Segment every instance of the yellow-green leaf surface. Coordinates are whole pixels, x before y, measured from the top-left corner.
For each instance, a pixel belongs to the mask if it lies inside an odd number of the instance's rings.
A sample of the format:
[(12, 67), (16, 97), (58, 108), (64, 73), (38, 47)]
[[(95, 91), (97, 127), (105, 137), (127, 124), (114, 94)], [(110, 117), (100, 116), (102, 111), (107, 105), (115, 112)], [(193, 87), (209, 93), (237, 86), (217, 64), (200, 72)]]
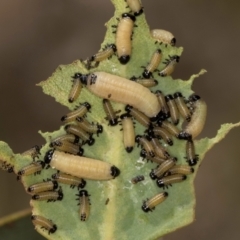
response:
[[(218, 142), (233, 128), (240, 124), (223, 124), (216, 137), (211, 139), (206, 138), (195, 141), (196, 152), (200, 159), (195, 169), (195, 173), (188, 176), (186, 181), (174, 185), (167, 190), (169, 197), (152, 212), (144, 213), (141, 208), (143, 200), (150, 198), (163, 190), (158, 188), (155, 182), (150, 179), (149, 174), (150, 170), (156, 167), (156, 164), (142, 160), (139, 156), (140, 148), (135, 147), (132, 153), (126, 153), (123, 144), (121, 126), (112, 127), (108, 125), (102, 105), (102, 99), (95, 96), (84, 87), (79, 98), (73, 103), (68, 103), (68, 95), (72, 85), (71, 78), (76, 72), (86, 73), (98, 71), (106, 72), (127, 78), (141, 75), (143, 71), (142, 66), (146, 66), (155, 50), (161, 48), (164, 60), (173, 55), (181, 55), (183, 48), (174, 47), (157, 44), (150, 34), (150, 30), (146, 22), (144, 13), (137, 18), (132, 39), (132, 52), (131, 59), (127, 65), (121, 65), (115, 56), (100, 63), (98, 67), (87, 70), (84, 63), (78, 60), (68, 65), (60, 65), (50, 78), (39, 84), (45, 93), (54, 97), (56, 101), (72, 110), (81, 103), (87, 101), (92, 105), (91, 112), (87, 114), (88, 120), (100, 123), (105, 131), (98, 136), (94, 136), (96, 143), (92, 146), (84, 145), (84, 155), (90, 157), (108, 162), (116, 166), (121, 170), (121, 174), (115, 179), (107, 181), (87, 181), (86, 189), (91, 196), (91, 209), (89, 219), (85, 222), (80, 221), (77, 196), (78, 190), (62, 185), (64, 200), (49, 203), (32, 200), (30, 204), (33, 208), (33, 214), (40, 215), (52, 220), (58, 227), (57, 231), (50, 235), (38, 225), (37, 230), (48, 239), (79, 239), (129, 240), (142, 239), (155, 239), (190, 223), (194, 220), (195, 197), (193, 183), (199, 166), (207, 151)], [(199, 74), (194, 75), (188, 80), (172, 79), (172, 77), (160, 77), (154, 72), (154, 77), (159, 84), (151, 90), (159, 89), (165, 94), (172, 94), (178, 91), (187, 97), (193, 93), (191, 86), (194, 80), (206, 71), (202, 69)], [(0, 159), (14, 166), (15, 173), (32, 162), (32, 157), (13, 153), (6, 143), (0, 142)], [(112, 0), (116, 10), (113, 18), (106, 24), (107, 32), (101, 47), (115, 42), (115, 36), (111, 26), (117, 24), (122, 13), (129, 11), (124, 0)], [(174, 139), (174, 146), (165, 145), (168, 152), (173, 156), (178, 158), (178, 164), (186, 164), (185, 155), (185, 149), (186, 141)], [(42, 171), (40, 175), (28, 176), (21, 178), (25, 187), (51, 177), (56, 170), (49, 168)], [(39, 133), (45, 138), (46, 143), (41, 150), (41, 161), (49, 147), (49, 142), (56, 137), (65, 133), (64, 126), (60, 126), (58, 131), (50, 133)], [(131, 182), (131, 178), (138, 175), (144, 175), (146, 180), (134, 186)], [(114, 109), (124, 111), (124, 104), (113, 102)], [(143, 135), (145, 129), (136, 123), (136, 133)], [(162, 70), (166, 65), (162, 62), (157, 69)], [(180, 125), (184, 122), (181, 120)]]

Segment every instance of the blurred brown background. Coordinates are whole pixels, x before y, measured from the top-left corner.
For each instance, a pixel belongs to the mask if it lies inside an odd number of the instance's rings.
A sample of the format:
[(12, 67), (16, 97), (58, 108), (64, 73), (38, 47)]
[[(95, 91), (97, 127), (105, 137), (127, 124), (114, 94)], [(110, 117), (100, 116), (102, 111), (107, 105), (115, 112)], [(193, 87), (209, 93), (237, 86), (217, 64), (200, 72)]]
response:
[[(92, 0), (50, 0), (0, 0), (0, 139), (9, 143), (14, 152), (22, 152), (35, 144), (42, 144), (43, 140), (37, 132), (40, 129), (44, 131), (52, 131), (58, 128), (60, 124), (60, 118), (66, 110), (51, 98), (43, 94), (35, 84), (49, 77), (59, 64), (67, 64), (76, 59), (85, 58), (98, 51), (105, 32), (104, 23), (112, 16), (113, 6), (109, 0), (96, 1)], [(239, 108), (240, 98), (239, 90), (240, 82), (239, 72), (240, 68), (239, 58), (240, 54), (240, 1), (226, 0), (181, 0), (143, 0), (144, 10), (151, 28), (161, 28), (166, 29), (174, 33), (177, 39), (177, 46), (184, 46), (185, 50), (174, 74), (176, 78), (188, 79), (191, 74), (198, 73), (201, 68), (206, 68), (209, 72), (197, 80), (192, 88), (207, 101), (209, 111), (206, 126), (202, 136), (213, 137), (221, 123), (240, 121), (240, 112)], [(212, 149), (207, 155), (202, 165), (195, 182), (197, 199), (196, 220), (193, 224), (165, 237), (164, 240), (183, 239), (191, 239), (200, 240), (205, 239), (232, 240), (239, 239), (240, 207), (239, 175), (240, 171), (240, 152), (239, 141), (240, 129), (236, 129), (229, 134), (226, 139)], [(21, 184), (17, 182), (15, 175), (0, 171), (0, 217), (21, 209), (28, 207), (29, 198), (25, 193)]]

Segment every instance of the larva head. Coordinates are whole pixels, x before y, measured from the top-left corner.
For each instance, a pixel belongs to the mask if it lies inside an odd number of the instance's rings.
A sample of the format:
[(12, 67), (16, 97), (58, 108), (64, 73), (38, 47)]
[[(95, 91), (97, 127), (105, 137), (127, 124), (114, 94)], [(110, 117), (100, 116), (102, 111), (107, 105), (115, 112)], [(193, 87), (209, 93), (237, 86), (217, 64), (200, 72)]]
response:
[(71, 77), (74, 79), (80, 79), (82, 75), (81, 73), (75, 73), (74, 76)]
[(56, 180), (59, 179), (59, 175), (60, 174), (56, 173), (52, 175), (52, 179)]
[(120, 175), (120, 171), (117, 167), (113, 165), (111, 168), (111, 176), (113, 176), (113, 178), (114, 178)]
[(125, 110), (128, 112), (130, 112), (133, 107), (129, 105), (126, 105)]
[(139, 142), (142, 137), (143, 136), (137, 135), (135, 138), (135, 142), (139, 143)]
[(178, 136), (179, 139), (188, 140), (192, 138), (192, 135), (184, 131), (181, 131)]
[(155, 180), (157, 177), (154, 172), (154, 169), (152, 169), (149, 175), (151, 179)]
[(200, 96), (194, 94), (189, 97), (189, 102), (195, 102), (199, 100), (200, 98), (201, 100)]
[(135, 16), (134, 16), (131, 14), (127, 13), (123, 13), (122, 16), (122, 18), (130, 18), (134, 23), (136, 19)]
[(173, 145), (173, 141), (171, 139), (167, 139), (167, 142), (169, 146), (172, 146)]
[(33, 200), (37, 200), (41, 197), (37, 194), (34, 194), (32, 197)]
[(58, 196), (57, 200), (62, 200), (63, 198), (63, 194), (61, 186), (58, 191)]
[(53, 228), (50, 228), (48, 232), (49, 234), (53, 233), (57, 230), (57, 226), (55, 224), (51, 227)]
[(170, 95), (165, 96), (166, 102), (168, 102), (172, 100), (173, 100), (173, 96), (169, 94)]
[(176, 61), (178, 63), (180, 60), (180, 56), (176, 55), (172, 56), (170, 58), (171, 61)]
[(84, 149), (80, 147), (79, 146), (79, 150), (77, 154), (77, 155), (82, 156), (83, 156), (84, 152)]
[(123, 55), (118, 58), (121, 64), (127, 64), (130, 59), (130, 55)]
[(87, 74), (83, 75), (82, 73), (81, 76), (79, 78), (82, 84), (88, 85), (87, 84), (87, 80), (89, 75)]
[(171, 46), (175, 46), (176, 44), (176, 38), (174, 38), (176, 37), (172, 38), (170, 42)]
[(154, 137), (155, 137), (153, 129), (153, 128), (152, 124), (147, 130), (147, 133), (150, 139)]
[[(192, 159), (188, 159), (187, 161), (189, 165), (190, 166), (195, 166), (196, 165), (198, 161), (198, 157), (196, 157)], [(193, 169), (193, 171), (194, 171), (194, 170)]]
[(126, 147), (125, 150), (129, 153), (131, 153), (133, 149), (133, 147)]
[(152, 210), (147, 206), (145, 200), (142, 206), (142, 210), (145, 212), (148, 212)]
[(121, 115), (120, 118), (123, 119), (127, 118), (131, 118), (131, 115), (129, 113), (125, 113)]
[(110, 44), (109, 47), (112, 48), (115, 53), (117, 50), (117, 49), (115, 44)]
[(142, 74), (144, 78), (148, 78), (147, 79), (151, 77), (152, 75), (152, 74), (149, 70), (145, 69)]
[(142, 158), (146, 158), (147, 154), (146, 150), (145, 149), (141, 149), (140, 155)]
[(183, 97), (181, 93), (179, 92), (175, 92), (177, 93), (174, 93), (173, 97), (174, 95), (174, 98)]
[(110, 126), (116, 126), (118, 123), (118, 119), (117, 121), (118, 117), (115, 118), (110, 120), (109, 121)]
[(53, 154), (55, 150), (54, 149), (50, 149), (52, 150), (47, 151), (45, 155), (44, 160), (45, 164), (49, 164), (51, 161)]
[(79, 183), (78, 188), (78, 189), (83, 188), (86, 186), (86, 181), (82, 179), (81, 183)]
[(157, 181), (156, 182), (158, 187), (161, 188), (165, 186), (164, 181), (161, 179), (157, 179)]
[(166, 119), (165, 115), (162, 115), (164, 114), (160, 111), (156, 116), (150, 118), (150, 119), (151, 122), (155, 122), (159, 120), (163, 120), (164, 119), (165, 120)]
[(28, 193), (29, 191), (30, 193), (34, 191), (34, 187), (30, 186), (32, 187), (28, 187), (27, 189)]
[(58, 182), (56, 181), (52, 181), (53, 185), (53, 188), (54, 190), (58, 188)]
[(85, 196), (89, 196), (88, 192), (85, 190), (80, 190), (79, 193), (80, 198), (81, 197)]
[(101, 125), (97, 123), (97, 134), (98, 134), (103, 132), (103, 128), (102, 125)]
[(91, 109), (91, 106), (88, 102), (84, 102), (82, 105), (86, 107), (88, 111), (89, 110)]
[(136, 17), (142, 14), (143, 13), (143, 9), (142, 7), (139, 11), (135, 12), (134, 11), (134, 16), (136, 16)]
[(91, 146), (95, 143), (95, 139), (93, 137), (92, 139), (92, 135), (87, 142), (89, 146)]

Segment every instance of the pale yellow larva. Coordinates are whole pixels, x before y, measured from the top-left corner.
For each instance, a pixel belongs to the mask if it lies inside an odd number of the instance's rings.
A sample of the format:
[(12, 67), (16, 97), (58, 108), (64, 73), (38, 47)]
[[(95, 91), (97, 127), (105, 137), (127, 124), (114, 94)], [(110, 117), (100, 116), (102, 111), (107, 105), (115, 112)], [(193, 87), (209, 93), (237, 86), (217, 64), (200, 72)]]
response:
[(194, 105), (194, 111), (192, 115), (191, 120), (186, 126), (183, 130), (179, 135), (179, 138), (184, 139), (190, 139), (188, 138), (194, 139), (201, 133), (205, 124), (207, 113), (207, 107), (206, 102), (201, 99), (198, 99)]
[(118, 76), (103, 72), (97, 72), (87, 75), (82, 75), (81, 82), (86, 85), (89, 90), (96, 95), (102, 98), (130, 105), (136, 108), (142, 112), (153, 120), (154, 120), (160, 111), (160, 105), (158, 101), (157, 96), (150, 91), (150, 90), (139, 84), (119, 76)]
[(145, 68), (143, 73), (143, 77), (148, 78), (150, 78), (151, 77), (153, 72), (157, 69), (161, 61), (162, 57), (161, 50), (159, 49), (157, 49), (153, 54), (151, 59), (149, 63), (146, 68)]
[(170, 44), (171, 46), (175, 46), (176, 42), (176, 39), (172, 33), (168, 31), (161, 29), (153, 29), (155, 30), (151, 30), (151, 34), (153, 38), (162, 43), (166, 44)]
[(80, 94), (82, 88), (82, 84), (79, 78), (78, 74), (75, 74), (73, 77), (73, 82), (72, 87), (69, 93), (68, 100), (71, 103), (75, 101), (78, 97)]
[(136, 17), (137, 16), (138, 16), (142, 14), (143, 12), (143, 8), (139, 0), (126, 0), (127, 3), (129, 7)]
[(50, 150), (46, 153), (45, 158), (45, 163), (50, 165), (51, 167), (56, 169), (60, 171), (77, 177), (89, 179), (94, 180), (108, 180), (112, 179), (116, 177), (120, 174), (120, 170), (116, 167), (115, 166), (110, 164), (110, 163), (99, 160), (83, 157), (73, 155), (57, 151), (58, 150)]
[(133, 149), (135, 144), (135, 132), (133, 122), (131, 116), (127, 113), (123, 114), (120, 117), (122, 121), (123, 133), (123, 140), (125, 149), (128, 153), (132, 152)]
[(130, 59), (132, 49), (132, 45), (131, 38), (132, 36), (135, 19), (136, 18), (132, 15), (128, 13), (123, 13), (121, 18), (117, 26), (116, 37), (115, 44), (116, 42), (117, 52), (118, 58), (121, 64), (126, 64)]

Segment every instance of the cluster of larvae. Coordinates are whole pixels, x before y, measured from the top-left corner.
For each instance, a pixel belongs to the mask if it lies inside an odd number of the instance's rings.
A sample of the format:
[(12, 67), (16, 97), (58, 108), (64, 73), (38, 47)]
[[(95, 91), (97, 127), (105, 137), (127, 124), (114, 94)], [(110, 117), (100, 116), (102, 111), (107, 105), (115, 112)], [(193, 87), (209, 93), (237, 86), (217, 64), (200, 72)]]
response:
[[(152, 77), (155, 71), (159, 77), (171, 76), (175, 66), (179, 61), (179, 56), (173, 55), (163, 61), (162, 57), (161, 44), (174, 46), (177, 40), (171, 33), (164, 30), (156, 29), (151, 31), (152, 38), (156, 40), (158, 48), (153, 52), (148, 64), (144, 68), (141, 77), (128, 79), (123, 76), (118, 76), (107, 72), (93, 71), (101, 62), (116, 55), (121, 64), (127, 64), (131, 59), (133, 30), (138, 17), (144, 12), (139, 0), (127, 0), (127, 5), (131, 11), (122, 14), (117, 25), (113, 26), (116, 30), (115, 43), (107, 44), (104, 49), (86, 60), (85, 64), (88, 74), (76, 73), (73, 77), (73, 83), (68, 99), (71, 104), (78, 98), (84, 85), (92, 93), (102, 99), (103, 108), (110, 127), (117, 126), (121, 120), (123, 131), (123, 143), (127, 153), (131, 153), (136, 143), (141, 146), (140, 156), (149, 161), (157, 163), (156, 168), (151, 170), (149, 174), (150, 178), (156, 181), (157, 186), (164, 189), (173, 184), (185, 180), (187, 175), (194, 172), (193, 166), (197, 164), (198, 156), (195, 152), (194, 140), (201, 132), (205, 123), (207, 108), (205, 103), (198, 95), (184, 96), (179, 91), (165, 96), (164, 92), (159, 90), (151, 93), (150, 88), (156, 86), (159, 82)], [(120, 174), (120, 168), (104, 161), (83, 156), (84, 152), (83, 144), (93, 145), (95, 141), (93, 134), (100, 135), (104, 130), (103, 126), (98, 123), (92, 123), (85, 117), (91, 108), (89, 103), (85, 102), (71, 112), (63, 116), (61, 120), (65, 125), (65, 134), (52, 140), (43, 160), (35, 160), (40, 154), (41, 147), (35, 146), (22, 155), (31, 155), (33, 159), (32, 163), (16, 171), (19, 178), (35, 174), (40, 174), (42, 169), (52, 167), (58, 171), (51, 178), (27, 187), (27, 192), (31, 194), (33, 200), (53, 202), (62, 200), (64, 196), (63, 190), (59, 184), (68, 184), (72, 188), (77, 187), (80, 204), (80, 221), (86, 221), (90, 213), (89, 191), (83, 189), (86, 185), (86, 180), (112, 180)], [(169, 154), (165, 146), (173, 146), (175, 139), (186, 141), (186, 160), (188, 164), (182, 165), (176, 165), (177, 158)], [(155, 194), (152, 198), (143, 201), (142, 210), (146, 212), (151, 211), (168, 197), (168, 193), (164, 191)], [(57, 231), (57, 224), (42, 216), (32, 215), (32, 221), (35, 226), (39, 226), (47, 230), (49, 234)], [(125, 104), (125, 112), (119, 116), (112, 106), (111, 101)], [(133, 119), (145, 128), (143, 133), (136, 135)], [(132, 178), (131, 183), (136, 184), (145, 180), (145, 176), (139, 175)], [(0, 168), (12, 173), (13, 168), (4, 162), (0, 162)], [(183, 128), (179, 127), (181, 118), (187, 122)], [(165, 63), (165, 67), (160, 70), (158, 68), (161, 62)]]

